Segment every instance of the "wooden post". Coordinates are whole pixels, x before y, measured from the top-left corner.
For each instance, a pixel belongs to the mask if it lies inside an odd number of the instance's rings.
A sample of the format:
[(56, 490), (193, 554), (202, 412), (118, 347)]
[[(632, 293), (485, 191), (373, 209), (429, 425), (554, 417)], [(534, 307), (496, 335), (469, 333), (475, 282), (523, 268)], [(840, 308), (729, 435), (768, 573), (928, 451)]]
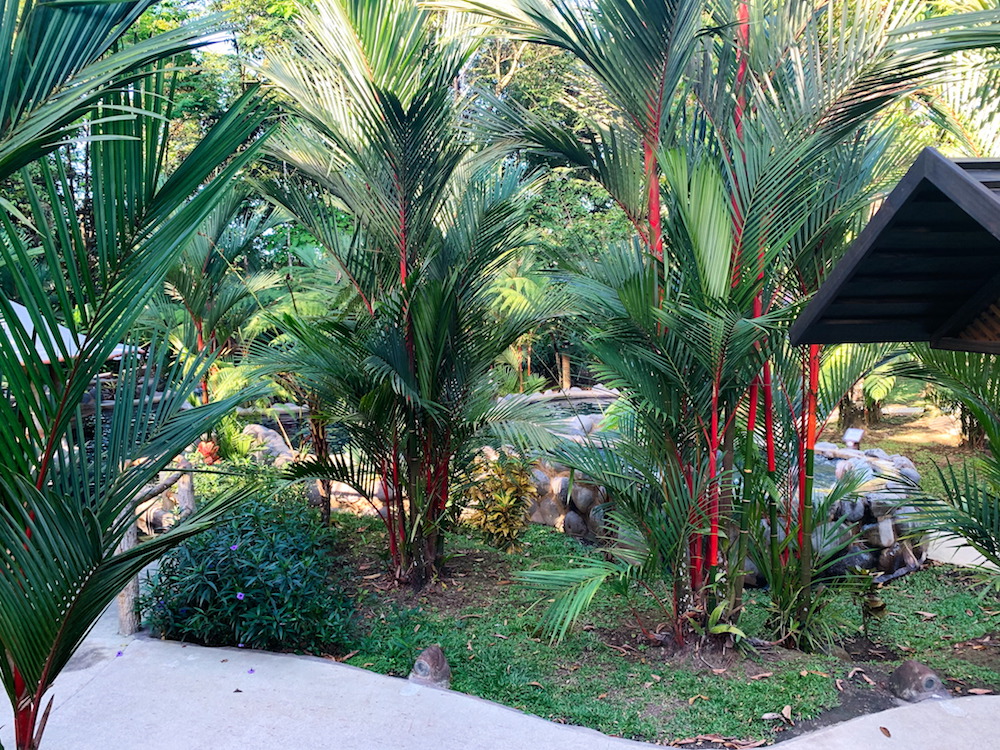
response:
[(571, 387), (570, 372), (570, 357), (566, 354), (559, 354), (560, 360), (561, 381), (560, 388), (565, 391)]
[(178, 461), (178, 468), (184, 471), (177, 483), (175, 494), (177, 505), (177, 511), (179, 519), (185, 519), (196, 511), (196, 501), (193, 483), (193, 475), (189, 473), (193, 466), (185, 457), (181, 456)]
[[(135, 576), (117, 598), (118, 605), (119, 635), (132, 635), (140, 629), (140, 621), (138, 609), (139, 587), (139, 577)], [(128, 531), (122, 539), (116, 551), (120, 554), (136, 546), (138, 542), (138, 528), (133, 517), (130, 522)], [(131, 505), (126, 511), (129, 515), (134, 516)]]

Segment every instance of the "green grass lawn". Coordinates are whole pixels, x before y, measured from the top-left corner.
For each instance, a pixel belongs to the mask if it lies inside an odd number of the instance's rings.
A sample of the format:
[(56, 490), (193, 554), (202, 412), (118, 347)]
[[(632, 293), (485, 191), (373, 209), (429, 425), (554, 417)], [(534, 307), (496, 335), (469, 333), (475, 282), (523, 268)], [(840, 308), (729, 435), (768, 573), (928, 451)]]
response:
[[(439, 642), (453, 669), (453, 689), (495, 701), (556, 721), (587, 726), (607, 733), (661, 742), (709, 734), (746, 739), (772, 739), (780, 723), (761, 717), (789, 705), (794, 721), (815, 717), (841, 704), (842, 691), (874, 691), (852, 667), (859, 665), (878, 682), (902, 659), (915, 658), (933, 665), (954, 689), (1000, 688), (1000, 666), (992, 643), (958, 646), (995, 631), (1000, 606), (979, 602), (959, 573), (943, 567), (918, 572), (888, 586), (881, 594), (888, 605), (886, 615), (869, 627), (870, 646), (884, 661), (871, 663), (773, 648), (742, 652), (688, 649), (677, 655), (646, 642), (624, 602), (604, 593), (563, 643), (551, 643), (539, 637), (537, 627), (539, 608), (532, 591), (511, 580), (516, 571), (531, 568), (563, 568), (598, 552), (548, 528), (532, 526), (523, 553), (508, 557), (484, 546), (472, 532), (451, 536), (447, 574), (418, 593), (393, 587), (384, 572), (380, 526), (375, 520), (341, 516), (336, 521), (353, 540), (364, 619), (361, 644), (348, 663), (386, 674), (406, 676), (419, 650)], [(748, 595), (748, 609), (742, 622), (752, 636), (762, 622), (762, 591)], [(859, 614), (842, 631), (845, 643), (862, 637)], [(642, 608), (646, 628), (656, 627), (656, 609), (650, 606)], [(849, 619), (858, 606), (847, 599), (834, 603)]]

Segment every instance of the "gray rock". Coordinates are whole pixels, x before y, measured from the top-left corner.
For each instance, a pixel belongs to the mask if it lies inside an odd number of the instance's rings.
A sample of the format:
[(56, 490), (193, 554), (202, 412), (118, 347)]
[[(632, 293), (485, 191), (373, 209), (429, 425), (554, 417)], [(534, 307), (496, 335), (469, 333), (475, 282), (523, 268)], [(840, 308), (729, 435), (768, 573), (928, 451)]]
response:
[(546, 495), (561, 506), (562, 512), (565, 512), (568, 497), (569, 481), (568, 477), (562, 476), (555, 476), (550, 481), (549, 491)]
[(261, 462), (270, 461), (278, 468), (294, 461), (294, 453), (285, 441), (282, 435), (276, 431), (257, 424), (249, 424), (244, 427), (242, 433), (252, 438), (257, 445), (251, 453), (255, 460)]
[(886, 573), (893, 573), (906, 565), (901, 554), (901, 545), (898, 543), (886, 548), (883, 548), (879, 554), (878, 563), (877, 565), (878, 569)]
[(582, 516), (574, 510), (569, 510), (565, 515), (563, 522), (563, 530), (565, 534), (576, 537), (581, 538), (588, 535), (588, 527)]
[(413, 668), (408, 677), (408, 681), (424, 686), (442, 689), (449, 689), (451, 677), (450, 667), (439, 645), (432, 645), (424, 650), (415, 661)]
[(766, 587), (767, 583), (766, 579), (751, 559), (747, 558), (744, 564), (744, 584), (747, 588), (758, 589)]
[(866, 496), (872, 515), (876, 518), (881, 518), (887, 516), (894, 515), (901, 503), (906, 500), (906, 495), (896, 492), (883, 491), (870, 493)]
[(573, 487), (571, 493), (572, 504), (581, 515), (585, 516), (593, 506), (600, 501), (600, 494), (599, 489), (591, 485), (577, 482)]
[(896, 542), (893, 519), (889, 517), (883, 517), (878, 522), (879, 546), (885, 548), (890, 547)]
[(874, 478), (875, 474), (870, 464), (863, 456), (851, 458), (845, 461), (838, 462), (835, 471), (836, 478), (839, 480), (849, 472), (861, 478), (861, 481), (868, 481)]
[(884, 450), (880, 448), (871, 448), (864, 451), (865, 456), (882, 459), (889, 459), (890, 457), (888, 453)]
[(815, 450), (821, 452), (826, 451), (837, 450), (838, 446), (835, 444), (830, 442), (821, 441), (814, 444)]
[(899, 469), (900, 476), (916, 485), (920, 485), (921, 477), (920, 473), (914, 468), (905, 467)]
[(910, 702), (917, 702), (931, 698), (950, 698), (940, 679), (928, 666), (913, 660), (909, 660), (902, 663), (890, 676), (889, 683), (893, 693), (900, 699)]
[(601, 538), (605, 533), (605, 516), (606, 506), (602, 503), (592, 507), (590, 511), (585, 518), (589, 530), (594, 539)]
[(894, 454), (888, 458), (898, 469), (908, 468), (915, 469), (915, 464), (908, 457), (898, 454)]
[(562, 526), (565, 513), (565, 507), (558, 503), (551, 497), (546, 497), (541, 499), (535, 512), (530, 516), (530, 520), (536, 523), (545, 525), (558, 527)]
[(852, 523), (856, 523), (861, 521), (865, 514), (866, 508), (865, 502), (861, 499), (854, 500), (848, 499), (839, 500), (838, 506), (834, 513), (834, 518), (845, 517), (848, 522)]
[(551, 477), (544, 471), (537, 466), (532, 469), (532, 480), (539, 496), (543, 495), (549, 491), (551, 484)]
[(869, 548), (880, 548), (880, 544), (879, 527), (877, 523), (870, 523), (861, 527), (859, 534), (860, 540)]

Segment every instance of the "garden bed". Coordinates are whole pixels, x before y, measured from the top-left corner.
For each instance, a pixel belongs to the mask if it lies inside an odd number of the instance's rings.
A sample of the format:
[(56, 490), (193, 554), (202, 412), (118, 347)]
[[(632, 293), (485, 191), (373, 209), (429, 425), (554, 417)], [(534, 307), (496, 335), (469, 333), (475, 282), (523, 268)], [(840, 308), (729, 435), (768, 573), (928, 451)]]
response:
[[(563, 643), (551, 644), (537, 633), (539, 607), (531, 590), (512, 580), (519, 569), (565, 567), (598, 552), (548, 528), (532, 527), (522, 554), (507, 557), (483, 545), (472, 531), (451, 536), (447, 572), (418, 592), (396, 586), (385, 572), (380, 529), (375, 520), (341, 515), (334, 520), (352, 540), (349, 564), (354, 568), (362, 614), (362, 640), (347, 664), (405, 677), (420, 649), (439, 642), (451, 664), (453, 688), (559, 722), (587, 726), (609, 734), (686, 747), (746, 747), (778, 741), (816, 728), (896, 705), (887, 687), (888, 675), (901, 659), (919, 659), (936, 669), (953, 695), (1000, 688), (1000, 641), (992, 634), (1000, 628), (1000, 603), (976, 598), (963, 571), (943, 566), (931, 567), (886, 586), (881, 593), (887, 604), (884, 616), (870, 623), (867, 635), (859, 631), (861, 619), (856, 602), (847, 599), (834, 603), (854, 624), (842, 629), (841, 644), (828, 655), (810, 655), (773, 647), (734, 651), (690, 645), (678, 652), (650, 644), (623, 601), (603, 592)], [(741, 624), (752, 637), (762, 624), (761, 592), (750, 596)], [(639, 612), (647, 629), (657, 626), (655, 609)], [(785, 710), (791, 722), (761, 718)]]

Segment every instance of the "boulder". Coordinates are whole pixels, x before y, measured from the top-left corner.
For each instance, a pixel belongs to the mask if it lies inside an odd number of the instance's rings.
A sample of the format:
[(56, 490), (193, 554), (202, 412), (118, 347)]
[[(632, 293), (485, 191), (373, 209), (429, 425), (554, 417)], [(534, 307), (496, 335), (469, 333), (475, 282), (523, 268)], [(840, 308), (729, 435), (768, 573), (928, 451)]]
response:
[(569, 481), (568, 477), (564, 476), (556, 476), (550, 480), (549, 492), (545, 494), (558, 504), (561, 508), (561, 512), (565, 512), (568, 497)]
[(592, 536), (595, 540), (601, 538), (605, 532), (605, 507), (602, 503), (592, 507), (589, 513), (585, 516), (585, 520)]
[(572, 504), (581, 515), (585, 516), (595, 504), (601, 502), (601, 494), (599, 489), (593, 485), (575, 482), (571, 492), (571, 498)]
[(244, 427), (242, 433), (252, 438), (256, 444), (252, 454), (255, 460), (262, 462), (269, 462), (278, 468), (293, 462), (295, 457), (293, 451), (287, 444), (281, 434), (276, 431), (257, 424), (249, 424)]
[(884, 450), (880, 448), (871, 448), (864, 451), (865, 456), (882, 459), (889, 459), (890, 457), (888, 453)]
[(891, 547), (896, 541), (893, 520), (891, 517), (884, 517), (878, 520), (878, 530), (879, 546), (886, 548)]
[(897, 697), (907, 702), (917, 702), (932, 698), (949, 698), (950, 694), (945, 689), (939, 677), (927, 666), (914, 660), (907, 660), (894, 670), (889, 679), (890, 688)]
[(842, 499), (839, 503), (834, 512), (834, 519), (841, 517), (845, 517), (848, 522), (855, 523), (860, 522), (864, 516), (866, 511), (866, 506), (863, 500), (859, 499), (855, 500), (847, 499)]
[(588, 528), (584, 519), (580, 514), (573, 510), (569, 510), (565, 515), (563, 522), (563, 529), (564, 533), (575, 537), (582, 538), (588, 536)]
[(558, 503), (551, 497), (545, 497), (539, 500), (537, 508), (530, 518), (532, 522), (558, 527), (562, 527), (564, 518), (566, 511), (564, 506)]

